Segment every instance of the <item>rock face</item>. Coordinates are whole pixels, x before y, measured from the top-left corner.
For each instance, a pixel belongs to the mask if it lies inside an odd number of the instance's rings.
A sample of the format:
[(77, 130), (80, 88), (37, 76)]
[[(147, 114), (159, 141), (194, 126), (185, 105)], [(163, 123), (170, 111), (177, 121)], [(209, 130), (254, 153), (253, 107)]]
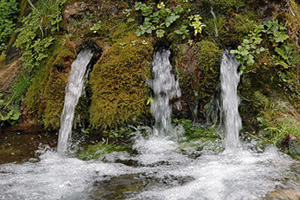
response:
[(280, 190), (273, 192), (272, 192), (264, 199), (267, 200), (299, 200), (300, 198), (300, 191), (298, 190), (294, 190), (288, 189), (286, 190)]

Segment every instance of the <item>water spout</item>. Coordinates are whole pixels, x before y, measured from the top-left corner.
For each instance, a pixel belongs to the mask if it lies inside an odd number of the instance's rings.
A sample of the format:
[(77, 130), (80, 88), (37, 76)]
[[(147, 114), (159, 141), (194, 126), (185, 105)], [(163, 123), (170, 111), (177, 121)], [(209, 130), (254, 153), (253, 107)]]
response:
[(226, 149), (235, 149), (240, 146), (239, 135), (239, 131), (241, 130), (242, 126), (241, 118), (239, 114), (238, 108), (240, 100), (237, 94), (237, 88), (240, 78), (240, 76), (237, 71), (239, 64), (226, 49), (223, 54), (221, 66), (221, 82), (222, 94), (221, 96), (224, 115), (225, 135), (225, 145)]
[(170, 51), (165, 49), (161, 49), (155, 53), (153, 63), (153, 67), (154, 79), (149, 82), (152, 87), (154, 94), (154, 100), (151, 104), (151, 112), (155, 119), (154, 135), (163, 135), (167, 134), (171, 131), (172, 127), (171, 122), (171, 114), (172, 110), (169, 104), (169, 100), (173, 98), (181, 96), (181, 91), (179, 87), (179, 82), (175, 80), (175, 76), (171, 73), (172, 67), (169, 60), (170, 55)]
[(59, 132), (59, 136), (57, 150), (58, 154), (62, 155), (66, 153), (68, 146), (68, 140), (70, 139), (71, 135), (72, 128), (75, 110), (76, 106), (81, 95), (84, 82), (84, 76), (87, 67), (93, 55), (92, 50), (82, 50), (78, 55), (76, 59), (72, 64), (71, 71), (66, 89), (65, 101), (63, 110), (60, 121), (61, 126)]

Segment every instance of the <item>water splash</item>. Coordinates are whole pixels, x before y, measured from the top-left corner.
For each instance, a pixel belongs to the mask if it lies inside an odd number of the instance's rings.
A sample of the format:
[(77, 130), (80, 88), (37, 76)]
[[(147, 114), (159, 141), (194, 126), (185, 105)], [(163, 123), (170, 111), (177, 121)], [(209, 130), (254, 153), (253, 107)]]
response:
[(65, 101), (63, 110), (60, 121), (61, 126), (59, 131), (59, 135), (57, 151), (60, 155), (66, 153), (68, 146), (68, 141), (71, 136), (72, 127), (73, 123), (74, 115), (76, 106), (81, 95), (84, 82), (84, 76), (87, 67), (93, 55), (92, 50), (82, 50), (78, 55), (76, 59), (72, 64), (71, 68), (71, 72), (66, 89)]
[(171, 114), (172, 110), (169, 104), (169, 100), (173, 98), (181, 96), (181, 91), (179, 87), (179, 82), (175, 80), (175, 76), (172, 73), (172, 66), (169, 60), (170, 55), (170, 51), (165, 49), (161, 49), (155, 53), (153, 63), (153, 67), (154, 79), (148, 82), (152, 87), (154, 94), (154, 100), (151, 104), (151, 112), (155, 119), (154, 135), (168, 135), (172, 131), (171, 118)]
[(221, 84), (222, 94), (221, 96), (224, 115), (225, 133), (226, 134), (225, 139), (225, 145), (226, 149), (235, 149), (240, 146), (239, 135), (239, 131), (241, 130), (242, 126), (241, 118), (239, 114), (238, 108), (240, 100), (237, 94), (237, 88), (240, 78), (240, 76), (237, 71), (239, 65), (226, 49), (223, 54), (221, 66)]

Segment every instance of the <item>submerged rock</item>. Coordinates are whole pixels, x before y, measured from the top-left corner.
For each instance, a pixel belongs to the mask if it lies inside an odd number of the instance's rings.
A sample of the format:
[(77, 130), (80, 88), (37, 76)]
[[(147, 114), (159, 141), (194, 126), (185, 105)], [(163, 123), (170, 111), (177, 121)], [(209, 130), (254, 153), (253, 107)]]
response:
[(299, 200), (300, 198), (300, 191), (298, 190), (286, 189), (282, 189), (284, 190), (280, 190), (273, 192), (272, 192), (264, 199), (267, 200)]

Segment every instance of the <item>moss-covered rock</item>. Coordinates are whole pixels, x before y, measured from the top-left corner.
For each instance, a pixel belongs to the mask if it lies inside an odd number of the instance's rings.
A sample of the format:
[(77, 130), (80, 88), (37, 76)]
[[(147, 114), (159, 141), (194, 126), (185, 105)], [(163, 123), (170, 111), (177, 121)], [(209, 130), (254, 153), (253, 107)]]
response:
[(111, 144), (100, 142), (94, 145), (90, 145), (84, 150), (78, 153), (78, 158), (85, 160), (97, 159), (101, 156), (106, 155), (104, 154), (109, 154), (113, 152), (118, 152), (125, 151), (129, 152), (131, 151), (129, 145), (123, 144)]
[(176, 62), (176, 68), (178, 72), (179, 76), (180, 87), (182, 91), (182, 99), (190, 105), (191, 108), (191, 104), (198, 104), (201, 111), (203, 111), (205, 105), (211, 98), (218, 82), (220, 59), (220, 51), (218, 47), (212, 42), (203, 40), (197, 43), (192, 46), (187, 45), (183, 45), (179, 46), (178, 59)]
[(131, 123), (147, 111), (146, 106), (146, 101), (148, 96), (148, 92), (145, 84), (146, 78), (149, 74), (153, 48), (151, 42), (145, 38), (137, 38), (134, 33), (133, 33), (123, 39), (122, 42), (116, 43), (110, 48), (104, 52), (100, 59), (96, 64), (91, 74), (91, 82), (90, 80), (93, 95), (90, 110), (90, 121), (93, 127), (112, 128), (125, 123)]
[(43, 121), (45, 128), (50, 128), (57, 129), (60, 124), (59, 122), (64, 103), (65, 92), (65, 88), (67, 83), (72, 63), (76, 56), (76, 52), (74, 48), (70, 47), (61, 44), (54, 47), (55, 49), (52, 55), (41, 67), (34, 79), (33, 83), (26, 94), (25, 103), (28, 113), (36, 116)]

